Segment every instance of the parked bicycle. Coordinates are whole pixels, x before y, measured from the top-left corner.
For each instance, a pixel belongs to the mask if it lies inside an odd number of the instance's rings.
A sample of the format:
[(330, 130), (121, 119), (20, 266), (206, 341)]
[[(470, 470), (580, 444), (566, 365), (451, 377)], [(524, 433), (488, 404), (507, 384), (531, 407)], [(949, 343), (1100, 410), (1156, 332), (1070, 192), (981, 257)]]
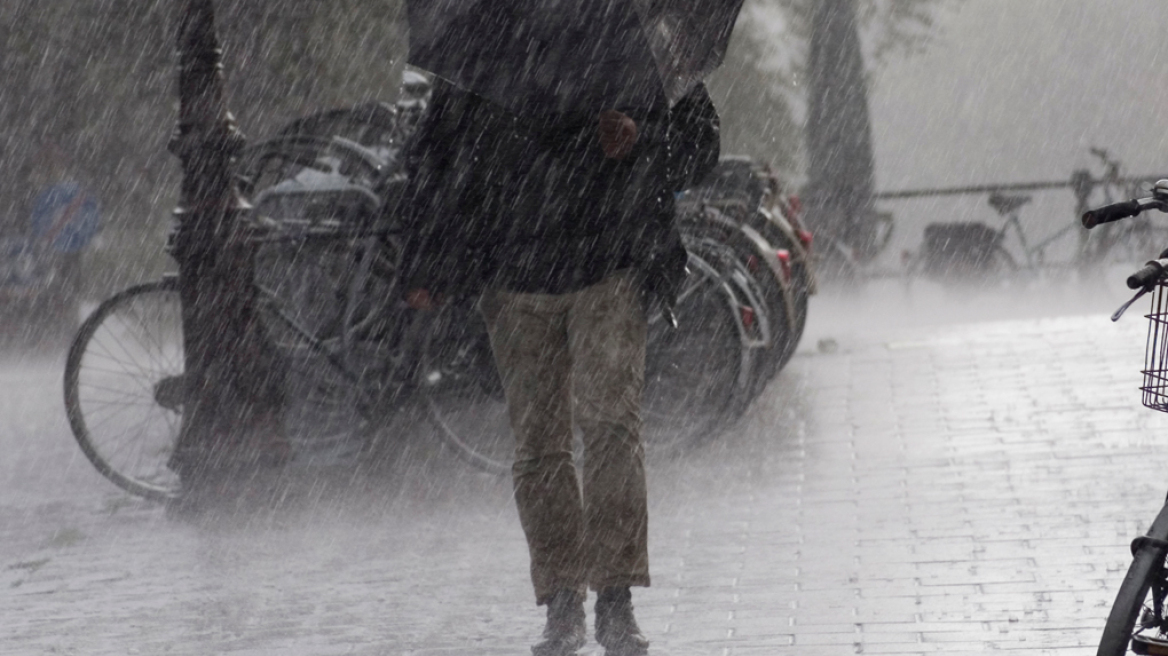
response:
[[(1159, 226), (1147, 216), (1139, 216), (1120, 223), (1111, 224), (1093, 231), (1083, 238), (1080, 248), (1082, 261), (1096, 264), (1125, 263), (1146, 256), (1146, 244), (1165, 242), (1168, 238), (1168, 228)], [(1116, 159), (1105, 149), (1092, 148), (1091, 153), (1101, 164), (1104, 172), (1095, 178), (1087, 171), (1078, 171), (1072, 185), (1084, 210), (1091, 205), (1110, 205), (1120, 200), (1145, 195), (1141, 187), (1146, 189), (1152, 179), (1130, 176), (1120, 161)]]
[(1071, 224), (1046, 235), (1033, 244), (1021, 218), (1021, 209), (1033, 201), (1033, 196), (1026, 194), (1008, 194), (995, 190), (988, 194), (987, 203), (1003, 221), (998, 228), (980, 221), (933, 223), (926, 226), (921, 247), (918, 252), (906, 255), (908, 276), (922, 276), (945, 283), (1003, 281), (1019, 270), (1037, 270), (1049, 264), (1047, 254), (1050, 247), (1072, 234), (1076, 226)]
[[(1108, 617), (1098, 650), (1099, 656), (1116, 656), (1127, 653), (1146, 654), (1168, 654), (1168, 571), (1168, 503), (1165, 503), (1145, 535), (1136, 538), (1131, 545), (1133, 560), (1121, 585)], [(1142, 390), (1142, 403), (1148, 408), (1168, 412), (1168, 249), (1127, 279), (1127, 287), (1139, 291), (1111, 317), (1115, 321), (1133, 304), (1147, 294), (1152, 297)], [(1152, 196), (1108, 205), (1085, 213), (1081, 219), (1085, 228), (1092, 229), (1100, 225), (1138, 216), (1149, 209), (1168, 213), (1168, 180), (1159, 180), (1152, 189)]]
[[(926, 226), (922, 243), (917, 252), (904, 252), (903, 259), (908, 277), (923, 276), (943, 283), (1002, 282), (1017, 279), (1011, 274), (1019, 270), (1034, 272), (1053, 265), (1088, 264), (1092, 265), (1129, 261), (1142, 253), (1145, 244), (1160, 238), (1168, 239), (1168, 229), (1157, 226), (1145, 217), (1097, 231), (1087, 236), (1072, 222), (1035, 240), (1021, 217), (1021, 210), (1033, 200), (1028, 192), (1069, 187), (1076, 196), (1076, 212), (1080, 216), (1094, 205), (1109, 204), (1118, 199), (1139, 195), (1139, 187), (1150, 179), (1126, 175), (1120, 162), (1103, 149), (1094, 148), (1089, 152), (1101, 163), (1102, 171), (1098, 173), (1085, 169), (1075, 171), (1068, 182), (1042, 182), (920, 191), (897, 192), (888, 196), (904, 198), (960, 194), (987, 194), (987, 202), (1002, 220), (997, 226), (983, 221), (930, 223)], [(1069, 243), (1071, 234), (1080, 234), (1079, 243)], [(1054, 250), (1061, 251), (1061, 257), (1051, 255)]]
[(684, 226), (686, 217), (700, 217), (691, 222), (702, 225), (703, 230), (715, 232), (719, 240), (733, 247), (748, 270), (757, 275), (765, 288), (768, 306), (772, 311), (772, 323), (776, 348), (768, 370), (772, 375), (790, 360), (800, 340), (807, 320), (809, 300), (817, 289), (812, 234), (802, 224), (802, 207), (798, 197), (788, 193), (779, 177), (766, 165), (761, 165), (749, 158), (730, 156), (723, 158), (710, 176), (698, 187), (686, 193), (680, 204)]
[[(383, 154), (396, 152), (392, 146), (376, 152), (347, 138), (287, 130), (280, 137), (247, 149), (239, 165), (240, 184), (255, 206), (243, 227), (257, 248), (255, 288), (262, 325), (278, 356), (285, 381), (287, 422), (295, 450), (329, 461), (352, 462), (399, 417), (420, 412), (455, 453), (474, 466), (495, 473), (508, 472), (513, 448), (502, 393), (482, 321), (471, 303), (449, 303), (436, 312), (416, 312), (397, 300), (396, 275), (400, 247), (397, 227), (382, 209), (405, 181)], [(65, 388), (68, 417), (83, 452), (103, 475), (130, 493), (163, 500), (179, 493), (179, 480), (165, 467), (180, 430), (184, 398), (181, 309), (176, 279), (167, 279), (130, 288), (103, 302), (82, 327), (68, 355)], [(761, 363), (775, 346), (763, 285), (739, 252), (699, 226), (709, 222), (683, 221), (691, 269), (675, 311), (682, 327), (674, 331), (661, 316), (651, 318), (644, 408), (647, 451), (669, 453), (713, 436), (736, 417), (759, 389)], [(333, 115), (327, 123), (350, 125), (349, 118)]]

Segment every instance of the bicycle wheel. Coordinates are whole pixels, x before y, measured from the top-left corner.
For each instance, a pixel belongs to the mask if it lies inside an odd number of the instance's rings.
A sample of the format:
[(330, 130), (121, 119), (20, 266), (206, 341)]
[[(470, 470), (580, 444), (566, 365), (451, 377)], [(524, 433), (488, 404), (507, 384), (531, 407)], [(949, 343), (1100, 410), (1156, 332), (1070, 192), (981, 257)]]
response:
[(986, 261), (986, 268), (987, 274), (991, 279), (995, 278), (999, 281), (1006, 277), (1011, 276), (1017, 272), (1019, 267), (1012, 255), (1002, 246), (998, 245), (990, 254)]
[(650, 319), (642, 413), (644, 421), (644, 440), (646, 452), (673, 455), (699, 442), (711, 439), (724, 429), (750, 393), (753, 351), (745, 347), (741, 312), (745, 305), (725, 275), (699, 253), (690, 251), (689, 272), (675, 308), (678, 325), (676, 329), (659, 316)]
[[(367, 254), (354, 239), (315, 237), (264, 242), (258, 252), (254, 278), (262, 296), (259, 316), (269, 339), (287, 365), (285, 427), (298, 461), (319, 464), (341, 464), (355, 461), (366, 446), (375, 421), (372, 415), (379, 405), (373, 398), (383, 392), (378, 386), (387, 376), (389, 345), (375, 340), (353, 339), (351, 322), (358, 316), (363, 326), (373, 320), (364, 314), (355, 315), (349, 299), (366, 291), (364, 285), (354, 283), (354, 274)], [(378, 329), (367, 334), (381, 334)]]
[(1101, 656), (1120, 656), (1127, 653), (1146, 654), (1168, 654), (1168, 611), (1165, 607), (1165, 599), (1168, 594), (1168, 580), (1165, 573), (1165, 558), (1168, 536), (1168, 504), (1161, 511), (1145, 537), (1137, 539), (1133, 544), (1134, 560), (1130, 566), (1109, 614), (1097, 653)]
[(351, 371), (361, 371), (369, 364), (368, 347), (385, 342), (393, 332), (400, 313), (394, 306), (400, 249), (397, 239), (391, 238), (333, 235), (298, 235), (294, 234), (262, 242), (257, 253), (255, 280), (260, 289), (278, 305), (282, 314), (272, 331), (278, 342), (289, 341), (295, 344), (303, 341), (304, 335), (287, 333), (289, 320), (309, 335), (327, 345)]
[(806, 325), (809, 308), (809, 300), (812, 293), (812, 274), (803, 247), (781, 230), (776, 228), (763, 216), (759, 215), (757, 220), (751, 223), (777, 249), (787, 251), (790, 263), (790, 304), (785, 307), (790, 318), (784, 324), (777, 318), (772, 322), (778, 353), (777, 370), (781, 370), (790, 361), (800, 342)]
[(726, 232), (704, 230), (686, 235), (687, 248), (715, 267), (731, 286), (737, 305), (736, 327), (739, 331), (745, 370), (749, 381), (745, 386), (735, 385), (734, 412), (741, 412), (762, 390), (777, 370), (778, 351), (775, 336), (775, 318), (786, 322), (785, 301), (780, 283), (768, 266), (759, 259), (761, 255), (738, 228), (734, 227)]
[(509, 473), (514, 457), (515, 443), (510, 423), (503, 386), (495, 365), (485, 322), (472, 304), (451, 304), (442, 309), (431, 324), (423, 348), (419, 386), (428, 416), (440, 438), (465, 462), (487, 472), (499, 475)]
[[(806, 324), (809, 300), (813, 286), (806, 250), (789, 231), (789, 226), (781, 227), (769, 212), (759, 209), (750, 210), (744, 207), (734, 213), (721, 213), (725, 216), (740, 222), (744, 229), (752, 229), (776, 251), (786, 251), (790, 269), (785, 292), (778, 281), (764, 272), (755, 275), (768, 292), (766, 299), (768, 307), (771, 311), (771, 329), (773, 345), (767, 356), (769, 373), (767, 379), (772, 378), (784, 367), (793, 355), (801, 339)], [(741, 241), (740, 234), (736, 238)]]
[(920, 270), (924, 276), (944, 285), (959, 289), (967, 289), (999, 285), (1009, 282), (1019, 268), (1014, 259), (1001, 243), (1002, 233), (982, 223), (973, 222), (929, 224), (926, 228), (922, 248)]
[(166, 466), (178, 439), (181, 423), (184, 360), (180, 302), (177, 281), (164, 281), (134, 286), (104, 301), (82, 325), (69, 350), (64, 379), (64, 391), (67, 416), (74, 435), (84, 454), (101, 474), (127, 492), (150, 499), (164, 500), (176, 497), (180, 488), (179, 477)]

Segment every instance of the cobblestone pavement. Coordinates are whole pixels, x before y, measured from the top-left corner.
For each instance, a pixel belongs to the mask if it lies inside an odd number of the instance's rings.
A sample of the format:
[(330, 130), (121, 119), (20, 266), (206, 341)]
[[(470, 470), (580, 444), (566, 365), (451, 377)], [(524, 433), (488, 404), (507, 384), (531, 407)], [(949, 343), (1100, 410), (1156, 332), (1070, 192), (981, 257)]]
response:
[[(639, 616), (658, 656), (877, 653), (1091, 653), (1128, 560), (1127, 543), (1147, 526), (1163, 499), (1164, 416), (1137, 408), (1145, 325), (1136, 315), (1116, 325), (1089, 303), (1090, 315), (1035, 318), (1036, 306), (1023, 304), (1027, 318), (971, 322), (969, 302), (958, 301), (912, 330), (863, 317), (880, 298), (820, 298), (802, 350), (740, 425), (722, 439), (675, 461), (651, 463), (651, 552), (654, 586), (634, 593)], [(359, 485), (303, 484), (298, 499), (275, 509), (214, 513), (198, 521), (171, 519), (157, 506), (124, 496), (94, 473), (71, 441), (59, 402), (59, 363), (51, 359), (0, 365), (0, 619), (0, 651), (7, 654), (526, 654), (543, 622), (526, 582), (526, 552), (506, 483), (470, 472), (441, 448), (416, 445)]]

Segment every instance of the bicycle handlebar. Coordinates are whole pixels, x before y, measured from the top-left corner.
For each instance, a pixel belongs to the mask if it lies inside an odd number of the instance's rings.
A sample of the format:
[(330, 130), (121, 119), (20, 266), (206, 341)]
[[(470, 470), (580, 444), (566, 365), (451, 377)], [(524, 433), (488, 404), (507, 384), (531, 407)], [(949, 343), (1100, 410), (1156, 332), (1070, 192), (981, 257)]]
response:
[(1119, 202), (1085, 212), (1082, 217), (1082, 224), (1085, 228), (1090, 229), (1102, 224), (1117, 221), (1122, 219), (1136, 216), (1153, 203), (1154, 199), (1149, 198)]
[(1128, 277), (1126, 282), (1129, 289), (1141, 289), (1159, 280), (1168, 268), (1168, 259), (1160, 259), (1148, 261), (1142, 269)]

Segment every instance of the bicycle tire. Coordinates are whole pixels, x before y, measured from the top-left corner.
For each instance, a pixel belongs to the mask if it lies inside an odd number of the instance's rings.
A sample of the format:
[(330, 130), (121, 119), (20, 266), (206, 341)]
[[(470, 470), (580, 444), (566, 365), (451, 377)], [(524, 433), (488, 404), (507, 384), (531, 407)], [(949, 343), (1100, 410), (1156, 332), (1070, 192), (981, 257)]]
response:
[(807, 260), (799, 257), (791, 262), (792, 307), (790, 309), (794, 319), (792, 328), (785, 336), (785, 341), (780, 344), (781, 353), (779, 366), (780, 370), (786, 366), (794, 355), (805, 331), (809, 310), (812, 282)]
[[(66, 363), (64, 389), (66, 412), (72, 432), (85, 456), (102, 475), (124, 491), (158, 502), (176, 498), (181, 490), (178, 475), (166, 468), (181, 430), (181, 386), (183, 366), (181, 311), (177, 281), (166, 280), (129, 287), (103, 302), (82, 324), (70, 347)], [(149, 329), (145, 315), (138, 315), (139, 334), (131, 335), (134, 306), (158, 311), (158, 322)], [(120, 458), (126, 445), (110, 447), (110, 443), (130, 439), (131, 453), (140, 456), (130, 463)], [(142, 412), (137, 421), (116, 411), (120, 407), (128, 413)], [(110, 364), (110, 368), (97, 366), (100, 359)], [(103, 415), (101, 408), (109, 406), (111, 414)]]
[(786, 321), (786, 308), (779, 282), (769, 271), (767, 265), (760, 262), (752, 244), (736, 228), (721, 239), (713, 235), (698, 236), (686, 235), (687, 247), (715, 266), (731, 287), (736, 303), (734, 320), (740, 337), (742, 369), (746, 381), (739, 381), (732, 387), (734, 393), (729, 413), (740, 414), (762, 390), (777, 370), (778, 351), (774, 325), (775, 315), (782, 321)]
[[(805, 328), (809, 299), (814, 287), (807, 250), (802, 244), (798, 244), (790, 223), (784, 217), (796, 211), (787, 200), (780, 199), (781, 183), (765, 168), (755, 169), (746, 180), (733, 170), (742, 163), (723, 159), (715, 173), (709, 177), (695, 198), (698, 205), (707, 204), (721, 216), (731, 221), (752, 228), (774, 248), (787, 250), (792, 257), (791, 266), (790, 295), (784, 294), (783, 310), (789, 314), (790, 319), (785, 325), (782, 321), (783, 317), (774, 316), (771, 325), (778, 349), (775, 374), (785, 366), (794, 354)], [(879, 253), (891, 239), (894, 229), (892, 216), (882, 214), (876, 219), (884, 228), (879, 242), (874, 250)], [(750, 184), (742, 185), (752, 176), (756, 184), (761, 181), (764, 187), (752, 188)], [(853, 277), (857, 274), (853, 263), (849, 276)]]
[(778, 226), (761, 210), (749, 214), (743, 223), (753, 228), (776, 249), (788, 251), (790, 259), (790, 303), (783, 306), (792, 319), (783, 324), (778, 317), (772, 321), (772, 328), (774, 332), (778, 350), (776, 374), (784, 368), (793, 356), (805, 330), (813, 284), (807, 253), (803, 245), (798, 243), (796, 238)]
[(1014, 257), (1000, 244), (994, 248), (988, 260), (991, 275), (1011, 275), (1015, 273), (1020, 269)]
[(425, 408), (426, 415), (441, 440), (464, 462), (482, 471), (497, 475), (510, 473), (514, 455), (514, 440), (502, 383), (495, 366), (485, 322), (472, 304), (452, 304), (443, 307), (435, 317), (423, 345), (418, 386)]
[(760, 393), (778, 372), (783, 363), (783, 347), (787, 344), (792, 322), (788, 318), (788, 296), (780, 279), (781, 274), (772, 269), (766, 258), (774, 258), (773, 245), (756, 243), (749, 238), (737, 222), (716, 208), (708, 206), (696, 220), (692, 218), (683, 224), (683, 231), (689, 243), (697, 241), (709, 243), (723, 254), (732, 254), (728, 258), (723, 256), (725, 267), (736, 269), (737, 285), (756, 312), (759, 328), (766, 343), (753, 360), (751, 370), (753, 381), (749, 402)]
[[(451, 449), (453, 453), (467, 464), (486, 473), (500, 476), (510, 473), (513, 458), (492, 454), (492, 450), (484, 449), (481, 441), (469, 440), (467, 434), (457, 429), (451, 421), (449, 411), (440, 405), (440, 401), (436, 396), (425, 395), (426, 414), (441, 440)], [(496, 432), (491, 427), (480, 431), (480, 435), (494, 434), (513, 443), (513, 437), (509, 430), (505, 432)], [(465, 405), (470, 409), (476, 408), (479, 404), (471, 403)], [(488, 421), (483, 422), (487, 427), (496, 422)]]
[[(1098, 656), (1120, 656), (1129, 652), (1136, 625), (1153, 583), (1164, 580), (1164, 550), (1148, 542), (1134, 549), (1134, 557), (1109, 613), (1097, 652)], [(1160, 541), (1168, 540), (1168, 503), (1160, 511), (1145, 537)], [(1158, 594), (1164, 594), (1162, 589)]]
[(1021, 269), (1016, 260), (1002, 244), (997, 244), (982, 257), (977, 260), (977, 269), (970, 271), (964, 271), (957, 275), (948, 276), (941, 281), (950, 288), (954, 290), (979, 292), (1012, 285), (1025, 280), (1018, 276)]
[(675, 329), (662, 319), (650, 322), (646, 361), (645, 386), (642, 410), (644, 420), (643, 439), (647, 453), (669, 456), (676, 455), (720, 435), (748, 402), (752, 391), (753, 353), (743, 349), (739, 312), (745, 303), (725, 274), (692, 249), (689, 256), (689, 273), (674, 311), (679, 325)]
[[(980, 223), (958, 223), (954, 224), (931, 224), (926, 230), (925, 243), (916, 258), (920, 264), (913, 267), (924, 277), (948, 287), (956, 289), (973, 289), (990, 287), (1008, 282), (1020, 269), (1014, 258), (1001, 242), (1001, 234)], [(930, 240), (929, 229), (935, 226), (944, 229), (963, 229), (957, 237), (947, 238), (941, 230)], [(973, 232), (976, 239), (963, 239), (960, 234)], [(929, 244), (933, 242), (941, 242), (941, 246)]]

